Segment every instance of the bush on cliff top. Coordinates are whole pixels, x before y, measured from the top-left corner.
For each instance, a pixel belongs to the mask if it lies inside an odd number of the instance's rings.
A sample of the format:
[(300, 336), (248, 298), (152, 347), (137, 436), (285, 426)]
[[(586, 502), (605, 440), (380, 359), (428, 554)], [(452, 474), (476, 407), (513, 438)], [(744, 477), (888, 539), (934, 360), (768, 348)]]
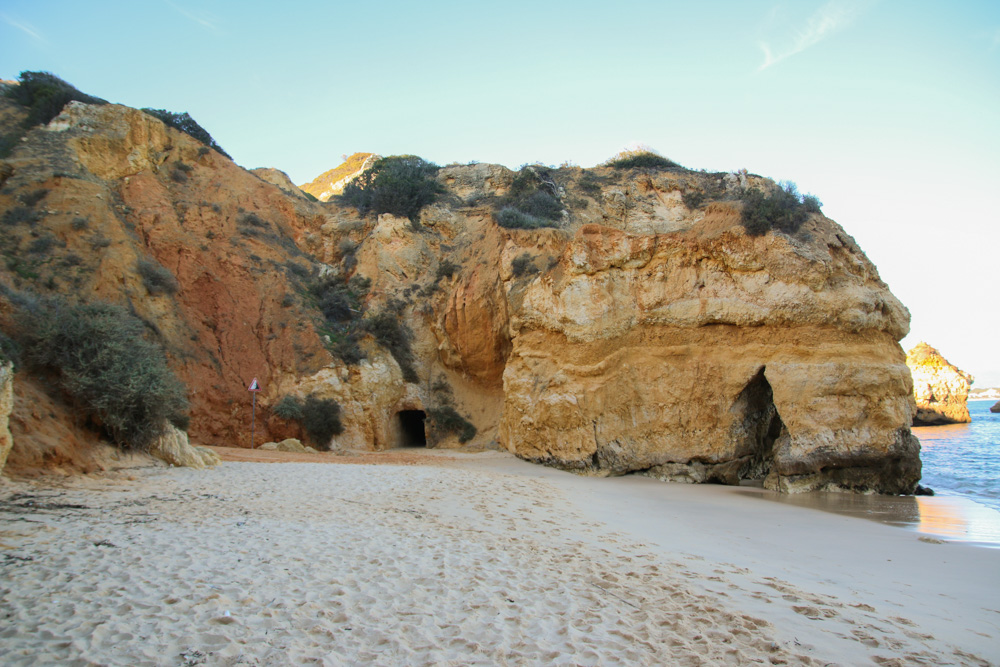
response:
[(679, 168), (678, 164), (650, 149), (641, 148), (633, 150), (625, 150), (606, 161), (603, 165), (617, 169), (631, 169), (635, 168), (656, 169)]
[(510, 229), (535, 229), (545, 227), (556, 227), (558, 222), (562, 219), (564, 208), (559, 198), (559, 189), (549, 169), (535, 166), (524, 166), (515, 176), (506, 196), (497, 200), (494, 218), (499, 226)]
[(228, 158), (232, 159), (202, 126), (195, 121), (187, 112), (177, 113), (161, 109), (143, 108), (143, 112), (160, 120), (169, 126), (187, 134), (213, 150)]
[(742, 194), (743, 206), (741, 214), (741, 222), (750, 236), (761, 236), (773, 229), (792, 234), (796, 232), (812, 213), (820, 213), (822, 203), (813, 195), (800, 195), (795, 184), (791, 182), (784, 182), (769, 192), (756, 188), (749, 188)]
[(73, 305), (54, 298), (42, 301), (24, 301), (17, 316), (23, 361), (39, 371), (51, 374), (59, 387), (85, 416), (94, 421), (116, 444), (125, 449), (147, 450), (165, 430), (167, 421), (186, 429), (188, 405), (184, 387), (169, 368), (162, 348), (147, 338), (147, 329), (143, 322), (121, 307), (109, 304)]
[(28, 116), (25, 123), (27, 127), (46, 124), (61, 113), (66, 104), (72, 101), (101, 105), (108, 104), (106, 100), (83, 93), (67, 82), (48, 72), (25, 71), (20, 73), (17, 86), (11, 86), (7, 89), (6, 95), (29, 110)]
[(361, 215), (389, 213), (416, 221), (421, 209), (435, 201), (438, 196), (444, 192), (444, 188), (435, 178), (439, 167), (416, 156), (407, 155), (381, 158), (345, 187), (339, 198), (340, 202), (356, 208)]

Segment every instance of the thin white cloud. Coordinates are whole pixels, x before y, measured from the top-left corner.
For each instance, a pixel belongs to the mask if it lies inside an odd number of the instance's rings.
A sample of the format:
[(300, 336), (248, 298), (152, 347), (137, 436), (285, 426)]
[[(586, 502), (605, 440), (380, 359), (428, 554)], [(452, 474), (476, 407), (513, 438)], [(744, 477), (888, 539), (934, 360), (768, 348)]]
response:
[(0, 18), (9, 25), (23, 32), (36, 40), (44, 42), (44, 39), (31, 25), (17, 21), (4, 14), (0, 14)]
[(764, 62), (758, 67), (758, 72), (766, 69), (819, 43), (832, 34), (850, 25), (861, 12), (866, 3), (858, 0), (829, 0), (809, 17), (802, 28), (794, 30), (794, 35), (790, 43), (778, 48), (773, 48), (769, 42), (759, 42), (764, 56)]
[(168, 0), (163, 0), (166, 4), (186, 18), (203, 27), (215, 31), (217, 28), (213, 21), (202, 15), (198, 15), (189, 10), (182, 7)]

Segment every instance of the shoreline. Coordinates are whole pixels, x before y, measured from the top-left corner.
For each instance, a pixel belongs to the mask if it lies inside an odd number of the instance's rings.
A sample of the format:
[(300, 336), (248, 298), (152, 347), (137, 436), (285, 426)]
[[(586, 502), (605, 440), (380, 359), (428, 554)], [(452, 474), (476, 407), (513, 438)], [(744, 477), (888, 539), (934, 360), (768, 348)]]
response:
[(467, 664), (623, 664), (784, 662), (788, 664), (985, 664), (1000, 661), (1000, 607), (992, 597), (1000, 582), (1000, 551), (933, 539), (879, 523), (779, 502), (761, 502), (763, 491), (734, 487), (668, 484), (645, 478), (588, 478), (530, 464), (501, 453), (400, 454), (426, 463), (332, 465), (225, 462), (212, 471), (152, 468), (54, 480), (3, 480), (0, 489), (5, 604), (16, 620), (0, 634), (5, 665), (83, 659), (112, 664), (238, 664), (285, 664), (310, 660), (330, 663), (427, 664), (452, 660)]

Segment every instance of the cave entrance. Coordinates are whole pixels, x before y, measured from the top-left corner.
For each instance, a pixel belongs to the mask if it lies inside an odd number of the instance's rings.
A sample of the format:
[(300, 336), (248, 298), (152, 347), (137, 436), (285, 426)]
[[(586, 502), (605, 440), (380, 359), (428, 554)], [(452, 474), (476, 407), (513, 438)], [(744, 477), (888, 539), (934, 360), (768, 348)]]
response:
[(769, 473), (773, 462), (775, 442), (786, 430), (773, 400), (773, 391), (765, 376), (765, 367), (761, 367), (738, 396), (732, 408), (736, 415), (733, 427), (738, 450), (745, 458), (745, 462), (739, 473), (740, 480), (762, 481)]
[(397, 413), (399, 438), (398, 441), (398, 446), (405, 447), (427, 447), (425, 427), (425, 412), (421, 410), (403, 410)]

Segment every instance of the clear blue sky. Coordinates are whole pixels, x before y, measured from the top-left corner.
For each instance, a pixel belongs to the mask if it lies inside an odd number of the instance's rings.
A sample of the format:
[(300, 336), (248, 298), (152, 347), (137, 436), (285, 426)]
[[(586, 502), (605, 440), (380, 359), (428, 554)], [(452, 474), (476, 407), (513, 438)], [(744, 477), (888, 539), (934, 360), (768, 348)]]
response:
[(1000, 386), (998, 283), (1000, 164), (1000, 1), (895, 0), (639, 2), (311, 2), (291, 3), (173, 0), (78, 2), (2, 0), (0, 4), (0, 78), (15, 78), (21, 70), (49, 70), (89, 93), (120, 103), (190, 112), (243, 167), (277, 166), (301, 184), (339, 163), (342, 153), (417, 154), (441, 164), (474, 160), (517, 166), (527, 162), (592, 166), (632, 143), (644, 143), (691, 168), (740, 169), (795, 182), (824, 201), (824, 211), (857, 239), (892, 290), (912, 310), (912, 332), (903, 347), (924, 339), (977, 378), (976, 386)]

